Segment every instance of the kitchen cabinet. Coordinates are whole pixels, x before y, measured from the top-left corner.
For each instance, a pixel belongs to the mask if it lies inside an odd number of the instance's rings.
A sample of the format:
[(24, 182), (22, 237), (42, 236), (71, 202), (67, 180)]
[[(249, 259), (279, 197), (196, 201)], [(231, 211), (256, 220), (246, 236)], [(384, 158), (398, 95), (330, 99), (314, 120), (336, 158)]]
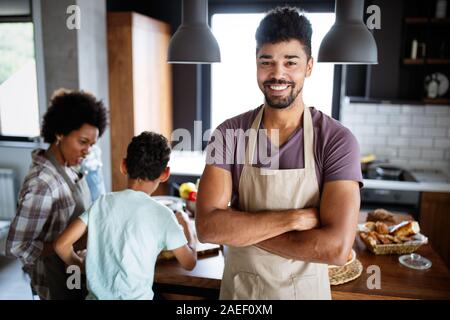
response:
[(126, 188), (126, 178), (120, 173), (119, 168), (120, 163), (126, 154), (126, 149), (132, 137), (146, 130), (160, 133), (169, 139), (172, 131), (172, 83), (171, 68), (167, 61), (167, 54), (171, 33), (169, 24), (132, 12), (109, 12), (107, 21), (108, 37), (108, 54), (109, 76), (111, 145), (112, 173), (112, 187), (113, 191)]
[(450, 193), (426, 192), (421, 193), (421, 202), (420, 225), (423, 233), (428, 237), (432, 247), (443, 259), (450, 268), (450, 232), (449, 234), (450, 226)]
[(426, 78), (431, 79), (436, 73), (436, 86), (444, 88), (445, 77), (450, 80), (450, 36), (450, 18), (436, 18), (436, 1), (420, 0), (406, 0), (400, 1), (375, 0), (366, 2), (367, 6), (373, 4), (378, 5), (381, 10), (381, 29), (372, 31), (378, 47), (378, 57), (379, 63), (375, 65), (352, 65), (346, 66), (346, 94), (352, 102), (386, 102), (416, 104), (450, 104), (450, 89), (444, 94), (439, 94), (430, 99), (428, 91), (425, 87)]

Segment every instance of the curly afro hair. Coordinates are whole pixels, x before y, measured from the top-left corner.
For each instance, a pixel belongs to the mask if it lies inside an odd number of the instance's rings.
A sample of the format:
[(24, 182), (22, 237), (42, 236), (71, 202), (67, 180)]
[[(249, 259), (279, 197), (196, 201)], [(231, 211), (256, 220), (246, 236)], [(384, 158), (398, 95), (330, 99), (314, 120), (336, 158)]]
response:
[(89, 124), (98, 128), (100, 137), (103, 133), (107, 125), (107, 111), (102, 101), (97, 100), (95, 96), (89, 93), (82, 91), (72, 91), (64, 89), (58, 89), (52, 96), (49, 107), (43, 118), (43, 122), (41, 131), (41, 135), (45, 142), (52, 143), (56, 140), (56, 135), (67, 135), (71, 132), (80, 128), (85, 124)]
[(144, 131), (139, 135), (134, 137), (128, 146), (127, 151), (127, 155), (125, 160), (128, 176), (128, 177), (133, 179), (154, 180), (159, 177), (169, 162), (171, 150), (169, 146), (168, 141), (165, 137), (157, 133)]
[(264, 44), (271, 43), (277, 43), (294, 39), (298, 40), (303, 46), (309, 60), (311, 56), (311, 45), (312, 29), (310, 21), (306, 18), (304, 14), (299, 12), (298, 8), (286, 6), (284, 7), (278, 7), (269, 11), (260, 23), (259, 27), (257, 29), (255, 36), (257, 44), (257, 52)]

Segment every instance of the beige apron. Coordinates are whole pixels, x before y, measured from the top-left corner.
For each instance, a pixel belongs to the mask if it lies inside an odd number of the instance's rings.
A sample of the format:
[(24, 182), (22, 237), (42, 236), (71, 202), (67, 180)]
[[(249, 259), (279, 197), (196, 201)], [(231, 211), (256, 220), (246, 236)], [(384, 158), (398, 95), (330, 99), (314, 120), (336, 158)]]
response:
[[(230, 247), (226, 249), (225, 266), (220, 293), (220, 299), (331, 299), (331, 296), (327, 265), (284, 258), (254, 246), (240, 247)], [(252, 166), (256, 143), (256, 134), (250, 134), (246, 152), (245, 163), (241, 174), (239, 186), (239, 200), (241, 210), (251, 212), (267, 210), (284, 210), (296, 208), (319, 207), (320, 195), (315, 169), (313, 142), (314, 135), (311, 114), (309, 108), (305, 108), (303, 120), (305, 169), (269, 170)], [(251, 125), (254, 133), (259, 129), (264, 109), (263, 107)]]

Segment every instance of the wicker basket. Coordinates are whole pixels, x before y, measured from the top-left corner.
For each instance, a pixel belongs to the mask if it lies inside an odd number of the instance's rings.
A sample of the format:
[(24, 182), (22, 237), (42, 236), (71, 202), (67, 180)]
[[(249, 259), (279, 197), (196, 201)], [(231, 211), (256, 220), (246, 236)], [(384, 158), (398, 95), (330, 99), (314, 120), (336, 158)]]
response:
[(369, 243), (365, 242), (364, 242), (369, 250), (373, 253), (377, 255), (398, 254), (406, 254), (415, 252), (420, 246), (424, 244), (425, 243), (419, 242), (409, 242), (401, 244), (378, 244), (372, 247)]
[[(378, 244), (373, 246), (362, 238), (361, 239), (365, 244), (368, 249), (373, 253), (377, 255), (398, 254), (407, 254), (415, 252), (419, 247), (428, 242), (428, 238), (419, 233), (415, 235), (413, 240), (406, 242), (398, 244)], [(364, 224), (358, 225), (359, 231), (366, 231)]]

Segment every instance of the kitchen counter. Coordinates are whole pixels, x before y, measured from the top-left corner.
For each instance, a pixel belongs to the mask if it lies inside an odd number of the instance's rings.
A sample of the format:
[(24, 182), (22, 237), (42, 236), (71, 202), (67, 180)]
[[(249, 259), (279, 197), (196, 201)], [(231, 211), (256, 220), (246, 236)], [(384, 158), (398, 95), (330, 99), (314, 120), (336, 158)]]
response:
[[(357, 256), (364, 268), (362, 275), (358, 278), (348, 283), (332, 287), (332, 299), (450, 299), (450, 273), (443, 261), (429, 244), (421, 246), (416, 252), (432, 261), (433, 265), (430, 269), (423, 271), (406, 268), (399, 263), (397, 255), (374, 255), (367, 250), (358, 235), (353, 246)], [(184, 270), (175, 260), (157, 262), (155, 274), (155, 292), (163, 293), (176, 294), (175, 297), (185, 299), (182, 295), (200, 297), (208, 299), (217, 299), (224, 265), (223, 255), (220, 251), (217, 255), (200, 257), (196, 267), (191, 271)], [(368, 289), (367, 280), (373, 273), (367, 273), (367, 268), (372, 265), (380, 267), (381, 273), (381, 289)], [(360, 221), (365, 221), (365, 213), (361, 213)]]
[[(371, 189), (404, 190), (402, 191), (436, 192), (450, 192), (450, 183), (441, 181), (433, 181), (433, 179), (425, 179), (424, 181), (418, 182), (390, 181), (386, 180), (364, 179), (364, 188)], [(195, 176), (200, 177), (203, 172), (205, 164), (205, 158), (206, 156), (204, 152), (186, 151), (173, 151), (171, 157), (169, 164), (172, 175), (189, 176)]]
[(378, 189), (397, 190), (408, 191), (431, 192), (450, 192), (450, 183), (440, 182), (415, 182), (395, 181), (383, 180), (367, 179), (362, 180), (364, 184), (364, 188), (371, 189)]

